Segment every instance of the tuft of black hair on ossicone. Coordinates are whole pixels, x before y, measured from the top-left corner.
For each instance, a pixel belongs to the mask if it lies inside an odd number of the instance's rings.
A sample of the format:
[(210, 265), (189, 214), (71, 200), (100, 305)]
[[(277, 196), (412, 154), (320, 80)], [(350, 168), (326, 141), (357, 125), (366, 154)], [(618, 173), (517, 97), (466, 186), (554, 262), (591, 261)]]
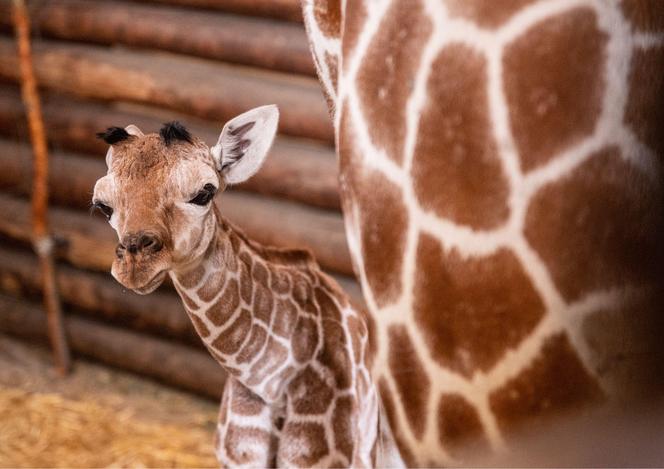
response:
[(123, 128), (119, 127), (108, 127), (105, 132), (100, 132), (96, 134), (97, 138), (103, 139), (107, 143), (111, 145), (119, 142), (129, 138), (130, 134)]
[(192, 144), (192, 138), (190, 134), (187, 130), (182, 124), (177, 121), (171, 121), (173, 122), (164, 123), (163, 126), (160, 130), (160, 134), (163, 140), (167, 146), (171, 144), (174, 140), (186, 141)]

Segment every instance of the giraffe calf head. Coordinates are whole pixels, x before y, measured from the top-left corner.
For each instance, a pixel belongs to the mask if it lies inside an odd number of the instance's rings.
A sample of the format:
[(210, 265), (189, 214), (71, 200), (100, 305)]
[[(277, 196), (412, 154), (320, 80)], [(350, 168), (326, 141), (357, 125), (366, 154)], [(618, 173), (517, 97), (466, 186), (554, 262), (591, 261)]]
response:
[(119, 239), (111, 274), (125, 286), (141, 294), (150, 293), (160, 285), (170, 270), (186, 269), (203, 256), (215, 233), (217, 221), (213, 207), (213, 197), (228, 184), (239, 183), (251, 177), (260, 167), (266, 156), (275, 135), (278, 121), (278, 109), (273, 105), (256, 108), (238, 116), (226, 123), (215, 146), (211, 148), (190, 134), (183, 126), (176, 122), (165, 124), (158, 134), (143, 134), (134, 124), (124, 128), (113, 127), (97, 135), (111, 145), (106, 156), (107, 174), (95, 183), (93, 205), (106, 215), (111, 226), (116, 230)]

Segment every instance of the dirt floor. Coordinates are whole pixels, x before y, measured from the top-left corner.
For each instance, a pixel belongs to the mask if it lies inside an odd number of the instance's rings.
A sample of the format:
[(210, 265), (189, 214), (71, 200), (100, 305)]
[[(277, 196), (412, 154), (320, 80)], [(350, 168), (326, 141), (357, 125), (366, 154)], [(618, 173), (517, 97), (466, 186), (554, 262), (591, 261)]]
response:
[(75, 360), (73, 372), (66, 378), (58, 378), (51, 367), (50, 356), (45, 348), (12, 339), (0, 334), (0, 467), (217, 467), (212, 445), (218, 405), (211, 401), (169, 388), (133, 375), (79, 359)]

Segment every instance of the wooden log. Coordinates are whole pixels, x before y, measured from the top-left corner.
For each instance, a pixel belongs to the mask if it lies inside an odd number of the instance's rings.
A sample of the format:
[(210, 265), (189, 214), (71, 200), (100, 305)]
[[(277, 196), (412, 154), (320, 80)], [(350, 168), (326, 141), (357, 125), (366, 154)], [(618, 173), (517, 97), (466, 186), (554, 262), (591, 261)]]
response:
[[(244, 230), (250, 237), (266, 245), (296, 248), (307, 248), (312, 251), (321, 266), (342, 274), (353, 275), (341, 217), (306, 207), (252, 195), (228, 192), (221, 195), (217, 200), (222, 212), (227, 219)], [(104, 271), (110, 268), (117, 240), (115, 232), (99, 217), (94, 217), (68, 209), (53, 208), (51, 212), (53, 233), (65, 243), (60, 255), (76, 266)], [(5, 195), (0, 195), (0, 213), (12, 214), (12, 217), (0, 217), (0, 233), (15, 239), (26, 242), (30, 241), (29, 207), (26, 201)], [(54, 190), (68, 190), (66, 178), (62, 183), (54, 186)]]
[[(163, 288), (149, 295), (143, 296), (128, 292), (107, 273), (98, 273), (80, 270), (64, 264), (59, 264), (57, 271), (57, 282), (63, 302), (96, 319), (101, 319), (145, 333), (168, 337), (201, 347), (202, 344), (182, 306), (181, 301), (173, 291)], [(31, 296), (40, 293), (42, 279), (37, 259), (31, 252), (14, 249), (0, 248), (0, 290), (15, 296)]]
[(200, 8), (213, 9), (241, 14), (271, 17), (291, 21), (298, 22), (302, 22), (302, 14), (300, 0), (143, 0), (143, 1)]
[[(266, 19), (250, 18), (220, 13), (202, 12), (188, 9), (118, 2), (109, 3), (96, 0), (69, 0), (54, 2), (31, 2), (31, 11), (33, 22), (40, 32), (41, 36), (111, 45), (116, 44), (159, 49), (233, 63), (315, 76), (315, 71), (304, 28), (300, 25)], [(0, 3), (0, 25), (7, 26), (9, 22), (9, 4)]]
[[(316, 79), (287, 75), (163, 53), (154, 53), (105, 48), (52, 41), (35, 42), (34, 49), (35, 72), (41, 86), (75, 95), (104, 100), (122, 100), (158, 106), (208, 119), (224, 121), (251, 108), (270, 103), (278, 105), (281, 113), (279, 130), (286, 134), (333, 142), (332, 124), (319, 86)], [(9, 79), (18, 80), (17, 59), (13, 41), (0, 37), (0, 76)]]
[[(69, 153), (57, 151), (51, 153), (50, 160), (49, 189), (49, 197), (55, 204), (83, 208), (90, 208), (92, 192), (95, 181), (106, 173), (106, 166), (102, 161), (73, 155)], [(30, 194), (32, 170), (30, 163), (30, 148), (22, 143), (4, 140), (0, 140), (0, 188), (8, 192), (24, 196)]]
[[(187, 346), (120, 329), (68, 314), (65, 320), (65, 328), (73, 351), (112, 366), (153, 378), (166, 383), (216, 399), (220, 397), (227, 374), (215, 360), (205, 352), (196, 350)], [(46, 336), (46, 318), (42, 311), (33, 304), (0, 294), (0, 331), (30, 340), (44, 340)]]
[[(331, 148), (308, 141), (278, 136), (269, 156), (259, 172), (247, 182), (234, 188), (290, 199), (323, 208), (339, 210), (340, 205), (337, 187), (337, 168), (335, 155)], [(146, 131), (157, 131), (163, 121), (176, 119), (180, 116), (159, 116), (117, 109), (100, 103), (67, 99), (59, 96), (49, 96), (44, 101), (44, 118), (51, 147), (93, 153), (102, 161), (108, 145), (95, 137), (95, 133), (108, 127), (133, 123)], [(24, 116), (18, 90), (7, 87), (0, 87), (0, 134), (23, 139), (27, 136), (21, 124)], [(190, 119), (185, 122), (192, 133), (211, 145), (215, 144), (222, 126)]]
[[(109, 227), (100, 219), (70, 210), (55, 207), (50, 210), (52, 225), (52, 230), (58, 246), (56, 250), (57, 258), (66, 260), (76, 266), (95, 270), (108, 271), (112, 262), (114, 246), (117, 242), (117, 238)], [(0, 217), (0, 234), (18, 241), (29, 243), (30, 237), (29, 206), (25, 200), (9, 196), (4, 194), (0, 194), (0, 213), (11, 214), (11, 217)]]

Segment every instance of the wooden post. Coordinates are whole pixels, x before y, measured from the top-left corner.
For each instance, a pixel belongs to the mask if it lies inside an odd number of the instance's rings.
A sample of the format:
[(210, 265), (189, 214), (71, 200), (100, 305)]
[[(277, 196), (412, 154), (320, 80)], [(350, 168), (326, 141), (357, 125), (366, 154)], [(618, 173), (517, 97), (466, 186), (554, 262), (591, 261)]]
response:
[(48, 155), (39, 99), (32, 66), (28, 15), (24, 0), (14, 0), (14, 23), (19, 55), (22, 95), (27, 114), (34, 156), (32, 202), (33, 245), (40, 259), (43, 280), (44, 302), (47, 314), (49, 337), (53, 350), (56, 369), (61, 376), (67, 374), (70, 367), (70, 355), (62, 321), (62, 312), (55, 278), (53, 254), (53, 240), (48, 233)]

